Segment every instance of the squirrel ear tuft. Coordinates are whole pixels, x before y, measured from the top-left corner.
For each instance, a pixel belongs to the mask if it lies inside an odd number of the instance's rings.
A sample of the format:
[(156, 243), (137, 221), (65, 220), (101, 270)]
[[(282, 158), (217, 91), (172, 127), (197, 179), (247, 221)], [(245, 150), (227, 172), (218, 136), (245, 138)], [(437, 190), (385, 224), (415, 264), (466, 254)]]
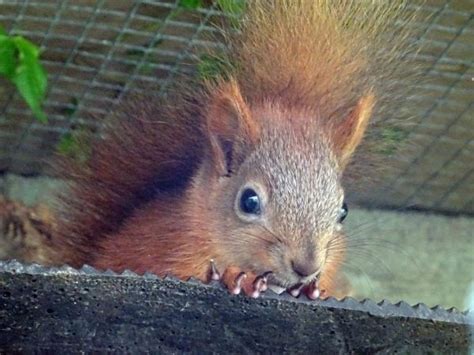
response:
[(360, 99), (355, 107), (344, 121), (335, 128), (335, 133), (334, 140), (339, 160), (342, 166), (345, 167), (361, 141), (367, 128), (375, 102), (375, 97), (373, 93), (369, 92)]
[(241, 160), (243, 160), (245, 148), (250, 146), (256, 141), (258, 129), (256, 124), (252, 119), (250, 111), (242, 96), (237, 83), (234, 80), (220, 84), (214, 91), (211, 97), (209, 108), (207, 114), (207, 127), (214, 161), (218, 170), (219, 174), (226, 175), (230, 174)]

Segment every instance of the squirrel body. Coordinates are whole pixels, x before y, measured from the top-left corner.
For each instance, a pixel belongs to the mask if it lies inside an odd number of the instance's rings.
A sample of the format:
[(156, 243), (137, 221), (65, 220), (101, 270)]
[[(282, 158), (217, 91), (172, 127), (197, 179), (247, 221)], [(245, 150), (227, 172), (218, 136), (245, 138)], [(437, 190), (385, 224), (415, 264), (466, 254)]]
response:
[(140, 273), (148, 271), (162, 276), (169, 274), (184, 279), (194, 276), (206, 282), (216, 275), (216, 266), (231, 292), (256, 295), (270, 284), (285, 289), (305, 289), (312, 295), (342, 295), (337, 284), (339, 268), (344, 258), (346, 243), (341, 224), (346, 214), (342, 176), (363, 137), (372, 114), (383, 101), (382, 89), (396, 52), (406, 38), (402, 32), (396, 35), (397, 40), (387, 44), (387, 25), (401, 13), (402, 6), (383, 2), (308, 0), (282, 0), (278, 1), (248, 1), (239, 34), (230, 38), (229, 60), (236, 64), (226, 75), (206, 83), (194, 92), (182, 92), (174, 99), (162, 104), (148, 100), (135, 100), (119, 113), (119, 118), (108, 123), (104, 138), (94, 145), (91, 157), (86, 163), (62, 162), (62, 174), (72, 182), (58, 214), (55, 263), (66, 263), (78, 267), (84, 264), (120, 272), (127, 269)]

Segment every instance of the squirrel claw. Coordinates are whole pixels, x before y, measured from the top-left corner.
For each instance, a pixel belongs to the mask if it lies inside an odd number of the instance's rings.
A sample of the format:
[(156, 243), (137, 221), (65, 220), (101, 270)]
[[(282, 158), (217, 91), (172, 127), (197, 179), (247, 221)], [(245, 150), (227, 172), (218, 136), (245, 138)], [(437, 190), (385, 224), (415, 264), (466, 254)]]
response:
[(269, 271), (265, 272), (260, 275), (256, 275), (251, 272), (247, 273), (236, 267), (228, 267), (222, 276), (222, 281), (227, 287), (231, 293), (236, 295), (242, 292), (246, 295), (253, 298), (258, 298), (260, 294), (268, 289), (268, 277), (273, 273)]
[(236, 295), (240, 294), (240, 293), (242, 289), (242, 282), (247, 278), (247, 274), (244, 272), (240, 272), (235, 279), (234, 283), (235, 283), (234, 289), (233, 287), (230, 292)]
[(314, 300), (320, 298), (321, 294), (320, 287), (319, 289), (319, 284), (318, 280), (315, 280), (307, 286), (306, 290), (306, 294), (309, 299)]
[(318, 299), (322, 296), (324, 295), (325, 291), (320, 289), (318, 280), (315, 280), (309, 284), (305, 285), (301, 283), (294, 286), (288, 289), (287, 291), (291, 296), (296, 297), (294, 298), (299, 297), (301, 293), (304, 293), (309, 299), (314, 300)]
[(210, 262), (210, 280), (213, 281), (217, 281), (221, 279), (221, 276), (217, 268), (213, 259), (211, 259)]
[(289, 289), (288, 292), (290, 295), (296, 298), (297, 296), (298, 298), (301, 293), (302, 289), (304, 288), (304, 284), (300, 283), (301, 284), (298, 284)]
[(268, 276), (272, 274), (271, 270), (266, 272), (256, 277), (253, 283), (253, 291), (249, 295), (253, 298), (257, 298), (260, 294), (262, 292), (266, 291), (268, 288)]

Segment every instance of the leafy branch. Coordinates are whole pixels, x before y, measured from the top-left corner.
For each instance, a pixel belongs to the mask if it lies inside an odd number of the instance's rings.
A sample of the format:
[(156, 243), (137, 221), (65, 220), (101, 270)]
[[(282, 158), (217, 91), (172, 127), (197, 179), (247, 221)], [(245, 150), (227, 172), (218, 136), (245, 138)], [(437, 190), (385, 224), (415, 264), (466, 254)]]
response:
[(40, 51), (38, 47), (21, 36), (9, 36), (0, 26), (0, 75), (5, 77), (15, 85), (18, 91), (39, 121), (45, 123), (47, 122), (47, 117), (42, 109), (42, 103), (45, 97), (47, 84), (47, 75), (39, 60)]

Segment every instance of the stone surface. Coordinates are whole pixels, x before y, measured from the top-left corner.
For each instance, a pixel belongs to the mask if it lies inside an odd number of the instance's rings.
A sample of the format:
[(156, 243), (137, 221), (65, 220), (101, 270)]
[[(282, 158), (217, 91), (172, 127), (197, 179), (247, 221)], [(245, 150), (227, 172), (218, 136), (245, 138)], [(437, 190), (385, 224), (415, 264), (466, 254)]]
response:
[(219, 286), (177, 281), (173, 279), (161, 280), (150, 275), (142, 277), (129, 272), (128, 276), (99, 274), (89, 267), (79, 272), (68, 268), (51, 270), (44, 268), (24, 268), (19, 264), (0, 265), (0, 353), (25, 352), (71, 353), (112, 351), (138, 353), (145, 352), (170, 353), (336, 353), (432, 353), (464, 353), (468, 351), (470, 334), (467, 317), (460, 313), (419, 307), (405, 309), (406, 305), (379, 304), (349, 300), (341, 302), (334, 300), (313, 302), (291, 299), (270, 294), (263, 298), (255, 300), (241, 296), (232, 296)]

